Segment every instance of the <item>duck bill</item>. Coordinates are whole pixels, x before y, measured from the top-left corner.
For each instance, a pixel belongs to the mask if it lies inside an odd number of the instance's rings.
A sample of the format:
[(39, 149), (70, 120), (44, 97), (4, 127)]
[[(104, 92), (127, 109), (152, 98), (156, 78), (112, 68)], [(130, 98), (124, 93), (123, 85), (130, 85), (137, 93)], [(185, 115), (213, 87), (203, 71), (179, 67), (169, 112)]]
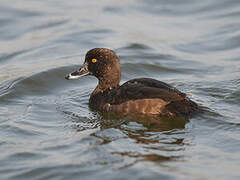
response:
[(90, 73), (86, 67), (87, 66), (84, 66), (82, 67), (78, 70), (71, 73), (65, 76), (66, 79), (69, 80), (77, 79), (84, 76), (90, 75)]

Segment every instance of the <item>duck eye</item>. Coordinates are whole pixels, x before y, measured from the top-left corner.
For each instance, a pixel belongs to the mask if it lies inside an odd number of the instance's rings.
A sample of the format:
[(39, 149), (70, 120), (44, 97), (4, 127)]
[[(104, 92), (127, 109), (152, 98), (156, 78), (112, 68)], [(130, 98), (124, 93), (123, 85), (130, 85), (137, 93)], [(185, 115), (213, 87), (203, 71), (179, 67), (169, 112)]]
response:
[(96, 59), (92, 59), (92, 63), (96, 63), (98, 61)]

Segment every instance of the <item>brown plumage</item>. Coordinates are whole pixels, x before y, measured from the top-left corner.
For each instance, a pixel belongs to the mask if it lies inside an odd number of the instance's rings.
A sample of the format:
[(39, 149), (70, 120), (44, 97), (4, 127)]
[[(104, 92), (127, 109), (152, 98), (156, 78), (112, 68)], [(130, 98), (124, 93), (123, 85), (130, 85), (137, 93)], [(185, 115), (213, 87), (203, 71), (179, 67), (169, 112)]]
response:
[(189, 99), (186, 95), (170, 85), (154, 79), (144, 78), (132, 79), (120, 86), (119, 84), (121, 79), (121, 71), (119, 59), (115, 52), (111, 50), (103, 48), (96, 48), (89, 51), (86, 55), (84, 65), (79, 70), (66, 76), (66, 79), (75, 79), (87, 75), (93, 75), (98, 78), (99, 82), (97, 86), (91, 95), (89, 102), (90, 107), (95, 110), (103, 112), (112, 112), (118, 114), (157, 114), (171, 116), (182, 115), (187, 116), (198, 110), (198, 105)]

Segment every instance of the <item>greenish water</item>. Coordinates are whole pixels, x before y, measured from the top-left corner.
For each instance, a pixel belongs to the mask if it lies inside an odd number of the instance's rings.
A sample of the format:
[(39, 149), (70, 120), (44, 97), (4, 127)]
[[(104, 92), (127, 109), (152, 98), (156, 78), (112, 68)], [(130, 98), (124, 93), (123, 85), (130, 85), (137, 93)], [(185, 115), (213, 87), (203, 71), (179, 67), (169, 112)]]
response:
[[(240, 1), (236, 0), (188, 1), (166, 0), (99, 1), (64, 1), (2, 0), (0, 6), (0, 179), (26, 180), (57, 179), (202, 179), (239, 179), (240, 155), (240, 53)], [(94, 47), (105, 47), (115, 50), (120, 57), (122, 72), (122, 83), (132, 78), (141, 77), (151, 77), (171, 84), (184, 92), (192, 94), (191, 99), (210, 110), (190, 119), (177, 118), (173, 119), (150, 117), (130, 116), (122, 118), (103, 116), (90, 110), (88, 106), (88, 98), (98, 82), (94, 77), (87, 77), (73, 81), (66, 81), (63, 77), (83, 64), (85, 52)]]

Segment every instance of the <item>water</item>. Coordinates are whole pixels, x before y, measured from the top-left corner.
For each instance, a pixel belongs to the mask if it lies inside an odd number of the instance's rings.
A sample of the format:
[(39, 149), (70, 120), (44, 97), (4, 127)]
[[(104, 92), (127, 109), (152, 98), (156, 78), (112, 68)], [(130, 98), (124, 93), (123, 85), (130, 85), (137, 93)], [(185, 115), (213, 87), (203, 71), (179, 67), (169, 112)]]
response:
[[(166, 0), (96, 1), (66, 1), (2, 0), (0, 6), (0, 176), (0, 180), (29, 179), (33, 180), (50, 179), (211, 179), (240, 179), (240, 120), (239, 116), (240, 94), (240, 0), (189, 1)], [(88, 109), (88, 98), (98, 81), (93, 77), (87, 77), (74, 81), (66, 81), (63, 77), (83, 63), (85, 53), (93, 47), (106, 47), (115, 50), (120, 57), (123, 74), (122, 82), (137, 77), (150, 77), (170, 83), (186, 93), (192, 94), (191, 98), (199, 104), (209, 108), (209, 112), (190, 119), (177, 118), (173, 119), (148, 117), (104, 117)]]

